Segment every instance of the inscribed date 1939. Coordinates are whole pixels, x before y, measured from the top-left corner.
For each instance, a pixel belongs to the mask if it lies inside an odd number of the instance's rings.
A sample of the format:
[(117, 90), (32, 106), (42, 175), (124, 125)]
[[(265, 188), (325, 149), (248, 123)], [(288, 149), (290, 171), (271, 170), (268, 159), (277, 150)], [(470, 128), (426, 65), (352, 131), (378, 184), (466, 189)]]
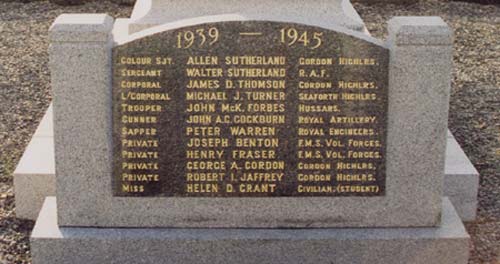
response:
[(374, 196), (385, 195), (385, 157), (387, 114), (388, 50), (382, 45), (345, 33), (298, 24), (258, 21), (206, 23), (205, 24), (170, 30), (132, 41), (114, 48), (113, 55), (114, 78), (113, 85), (114, 195), (119, 196), (238, 197), (295, 196)]

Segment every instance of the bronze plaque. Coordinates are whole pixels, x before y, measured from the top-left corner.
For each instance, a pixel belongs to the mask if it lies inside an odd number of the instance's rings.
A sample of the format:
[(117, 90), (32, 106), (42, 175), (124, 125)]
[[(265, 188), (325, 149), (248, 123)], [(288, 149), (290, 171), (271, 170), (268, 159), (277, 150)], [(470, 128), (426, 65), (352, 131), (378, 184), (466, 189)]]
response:
[(114, 152), (113, 184), (115, 196), (233, 197), (318, 196), (379, 196), (385, 193), (385, 159), (388, 95), (388, 49), (381, 44), (339, 32), (300, 24), (258, 21), (237, 21), (204, 24), (169, 30), (129, 42), (114, 48), (113, 55), (113, 128)]

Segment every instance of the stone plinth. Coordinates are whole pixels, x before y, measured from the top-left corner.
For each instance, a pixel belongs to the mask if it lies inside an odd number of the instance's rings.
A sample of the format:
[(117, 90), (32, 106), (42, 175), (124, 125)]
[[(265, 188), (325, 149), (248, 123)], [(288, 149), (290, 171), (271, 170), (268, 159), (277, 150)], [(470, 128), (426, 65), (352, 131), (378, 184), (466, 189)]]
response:
[(479, 174), (451, 133), (447, 140), (444, 186), (444, 193), (454, 205), (458, 213), (463, 221), (472, 221), (476, 218), (477, 206), (478, 202), (477, 199), (479, 184)]
[(34, 220), (36, 219), (46, 197), (56, 195), (54, 148), (53, 136), (52, 107), (50, 106), (46, 112), (31, 140), (26, 149), (13, 174), (14, 182), (15, 199), (16, 209), (16, 217)]
[(468, 257), (469, 237), (453, 207), (446, 198), (443, 203), (443, 216), (439, 227), (431, 228), (416, 228), (306, 229), (197, 229), (140, 228), (126, 229), (102, 228), (63, 228), (57, 226), (56, 198), (51, 197), (46, 200), (31, 237), (33, 264), (49, 263), (53, 264), (64, 263), (121, 263), (236, 263), (247, 264), (256, 263), (285, 264), (303, 263), (370, 264), (374, 263), (393, 264), (405, 263), (420, 264), (466, 264)]

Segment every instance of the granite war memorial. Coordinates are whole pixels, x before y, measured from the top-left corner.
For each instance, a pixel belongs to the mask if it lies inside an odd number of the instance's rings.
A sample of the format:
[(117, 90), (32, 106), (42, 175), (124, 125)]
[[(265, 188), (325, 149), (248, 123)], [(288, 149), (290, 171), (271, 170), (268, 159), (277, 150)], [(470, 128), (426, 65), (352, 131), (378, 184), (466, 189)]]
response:
[[(447, 156), (447, 122), (453, 46), (453, 32), (439, 17), (395, 17), (388, 22), (389, 35), (386, 41), (372, 38), (349, 1), (198, 1), (139, 0), (130, 19), (114, 19), (104, 14), (65, 14), (57, 18), (50, 30), (50, 60), (53, 94), (53, 121), (56, 195), (45, 200), (31, 238), (33, 263), (432, 263), (467, 263), (469, 237), (455, 208), (458, 198), (447, 198), (445, 171)], [(477, 190), (476, 182), (466, 186)]]

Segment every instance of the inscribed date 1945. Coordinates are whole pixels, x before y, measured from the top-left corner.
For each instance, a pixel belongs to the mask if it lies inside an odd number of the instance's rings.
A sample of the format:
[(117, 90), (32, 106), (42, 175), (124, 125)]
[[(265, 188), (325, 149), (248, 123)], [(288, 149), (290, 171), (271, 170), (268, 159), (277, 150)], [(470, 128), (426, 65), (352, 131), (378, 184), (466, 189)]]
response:
[(132, 41), (114, 48), (113, 55), (114, 76), (113, 85), (114, 195), (119, 196), (237, 197), (294, 196), (384, 196), (387, 111), (388, 49), (379, 44), (341, 32), (297, 24), (256, 21), (239, 21), (204, 24), (166, 31)]

